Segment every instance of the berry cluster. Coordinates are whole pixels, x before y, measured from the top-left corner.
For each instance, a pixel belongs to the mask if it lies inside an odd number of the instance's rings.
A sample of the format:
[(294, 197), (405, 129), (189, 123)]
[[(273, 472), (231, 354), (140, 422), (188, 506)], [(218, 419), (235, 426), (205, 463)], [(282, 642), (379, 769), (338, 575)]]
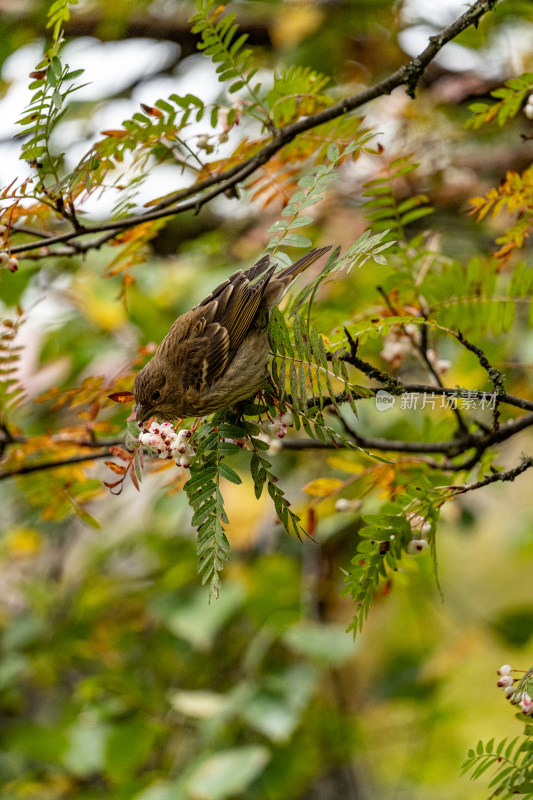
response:
[[(380, 354), (382, 359), (392, 364), (393, 368), (397, 369), (407, 356), (412, 355), (416, 355), (417, 349), (422, 342), (420, 332), (415, 324), (407, 324), (404, 326), (393, 326), (390, 331), (383, 339), (383, 348)], [(434, 350), (428, 349), (426, 352), (427, 359), (437, 373), (443, 373), (451, 367), (451, 361), (440, 359)]]
[(18, 270), (18, 261), (16, 257), (12, 256), (10, 257), (9, 253), (3, 250), (0, 254), (0, 267), (8, 267), (9, 271), (14, 272)]
[[(256, 438), (260, 439), (269, 445), (268, 453), (272, 455), (280, 452), (282, 446), (280, 440), (285, 437), (288, 427), (293, 424), (293, 416), (289, 411), (273, 419), (268, 419), (259, 423), (260, 432)], [(235, 438), (226, 440), (244, 449), (254, 449), (248, 438)]]
[(500, 676), (497, 682), (498, 687), (503, 689), (506, 697), (515, 705), (519, 705), (523, 714), (533, 716), (533, 701), (527, 691), (522, 691), (514, 686), (516, 679), (512, 677), (512, 667), (509, 665), (504, 665), (498, 669), (497, 674)]
[(194, 457), (194, 451), (190, 443), (191, 431), (187, 429), (183, 429), (176, 432), (170, 422), (157, 423), (153, 421), (149, 429), (139, 434), (139, 442), (151, 450), (157, 453), (159, 458), (166, 459), (175, 459), (176, 464), (186, 469), (190, 467), (190, 464)]
[(287, 432), (287, 423), (283, 421), (283, 417), (288, 415), (284, 415), (271, 420), (265, 421), (260, 424), (261, 432), (271, 437), (276, 437), (280, 439), (284, 438)]

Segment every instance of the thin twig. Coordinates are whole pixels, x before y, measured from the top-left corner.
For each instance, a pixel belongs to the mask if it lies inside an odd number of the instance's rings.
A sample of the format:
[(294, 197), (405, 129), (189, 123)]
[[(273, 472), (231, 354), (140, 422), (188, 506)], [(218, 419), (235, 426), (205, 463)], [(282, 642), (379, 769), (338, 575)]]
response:
[[(420, 340), (407, 330), (407, 326), (402, 324), (401, 328), (410, 341), (413, 348), (418, 354), (424, 363), (426, 368), (434, 378), (438, 387), (445, 388), (441, 377), (428, 355), (428, 332), (426, 327), (422, 326), (421, 336)], [(387, 306), (394, 316), (401, 316), (400, 311), (394, 307), (388, 295), (381, 286), (376, 286), (377, 290), (383, 298)], [(467, 427), (459, 408), (452, 406), (451, 408), (456, 418), (458, 426), (462, 433), (467, 432)]]
[(312, 449), (331, 449), (335, 450), (344, 447), (339, 443), (336, 444), (330, 441), (324, 443), (317, 439), (295, 439), (289, 438), (283, 440), (282, 445), (283, 450), (291, 450), (296, 451)]
[(493, 430), (497, 431), (499, 427), (500, 409), (500, 397), (505, 394), (504, 382), (502, 373), (491, 365), (483, 351), (464, 337), (461, 331), (458, 331), (457, 338), (460, 343), (467, 349), (476, 355), (480, 364), (487, 373), (489, 378), (493, 384), (496, 397), (493, 413)]

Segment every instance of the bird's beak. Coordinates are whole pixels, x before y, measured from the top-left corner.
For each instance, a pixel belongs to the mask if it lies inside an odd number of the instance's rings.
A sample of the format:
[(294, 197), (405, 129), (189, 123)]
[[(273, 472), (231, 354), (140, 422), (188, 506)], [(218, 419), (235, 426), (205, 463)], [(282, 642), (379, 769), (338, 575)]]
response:
[(136, 407), (136, 420), (139, 425), (143, 424), (147, 420), (153, 415), (153, 411), (152, 411), (151, 407), (145, 406), (139, 403)]

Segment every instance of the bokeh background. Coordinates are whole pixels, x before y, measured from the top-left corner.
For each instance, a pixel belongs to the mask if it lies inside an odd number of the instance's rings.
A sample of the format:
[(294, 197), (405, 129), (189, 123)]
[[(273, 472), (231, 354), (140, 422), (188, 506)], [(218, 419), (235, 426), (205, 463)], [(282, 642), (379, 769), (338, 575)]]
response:
[[(101, 461), (58, 469), (56, 483), (40, 472), (0, 481), (0, 798), (190, 800), (200, 798), (444, 800), (482, 800), (488, 790), (460, 775), (461, 764), (478, 739), (519, 735), (520, 729), (494, 680), (501, 663), (529, 668), (533, 625), (530, 478), (472, 493), (445, 508), (438, 535), (439, 591), (429, 556), (407, 559), (378, 593), (365, 628), (355, 641), (346, 631), (355, 609), (342, 591), (361, 525), (360, 510), (335, 511), (335, 498), (310, 496), (303, 488), (318, 476), (353, 478), (346, 496), (364, 496), (364, 511), (376, 511), (382, 497), (380, 486), (365, 486), (358, 460), (308, 451), (276, 454), (276, 470), (296, 511), (317, 517), (316, 542), (292, 540), (277, 524), (268, 497), (256, 501), (250, 479), (225, 486), (232, 556), (216, 602), (198, 582), (191, 513), (167, 470), (145, 475), (140, 494), (130, 485), (116, 498), (101, 485), (110, 475)], [(240, 199), (220, 198), (197, 214), (171, 219), (151, 243), (124, 300), (119, 275), (103, 280), (109, 248), (78, 257), (22, 262), (18, 273), (0, 275), (0, 299), (6, 318), (20, 305), (27, 312), (16, 341), (24, 348), (17, 375), (27, 399), (16, 414), (19, 428), (33, 435), (83, 423), (86, 406), (57, 405), (60, 392), (85, 381), (90, 400), (94, 375), (110, 383), (128, 368), (140, 347), (159, 342), (176, 316), (207, 295), (217, 281), (258, 256), (281, 209), (280, 198), (250, 200), (250, 191)], [(506, 220), (488, 218), (481, 224), (468, 214), (468, 200), (532, 162), (532, 122), (521, 114), (505, 128), (465, 129), (469, 106), (511, 77), (533, 69), (533, 12), (530, 2), (503, 0), (487, 20), (446, 47), (426, 73), (415, 101), (399, 89), (364, 109), (365, 125), (375, 127), (388, 160), (410, 154), (420, 166), (397, 189), (405, 197), (424, 191), (436, 212), (420, 224), (431, 228), (435, 252), (460, 260), (489, 253)], [(212, 65), (198, 52), (188, 21), (195, 7), (175, 0), (80, 1), (67, 27), (63, 58), (74, 68), (84, 67), (87, 85), (73, 96), (72, 107), (56, 131), (56, 144), (71, 165), (106, 130), (159, 97), (192, 91), (211, 103), (221, 94)], [(427, 38), (464, 11), (462, 2), (371, 1), (305, 2), (243, 0), (234, 7), (268, 81), (269, 70), (305, 64), (328, 75), (333, 98), (381, 80), (422, 49)], [(6, 185), (29, 169), (19, 158), (15, 121), (28, 99), (27, 77), (42, 55), (48, 2), (0, 0), (0, 183)], [(314, 227), (317, 244), (351, 245), (367, 225), (361, 198), (364, 183), (380, 174), (384, 158), (367, 154), (343, 171), (335, 190), (316, 209)], [(369, 264), (326, 289), (320, 305), (323, 327), (330, 331), (377, 301), (376, 284), (392, 279), (393, 267)], [(518, 392), (531, 397), (532, 332), (519, 315), (511, 333), (488, 336), (485, 344)], [(368, 404), (361, 408), (360, 423), (372, 436), (421, 431), (424, 423), (415, 410), (380, 414)], [(134, 202), (139, 204), (184, 185), (178, 166), (155, 168)], [(473, 385), (484, 376), (445, 345), (442, 355), (452, 357), (449, 385)], [(119, 438), (128, 410), (114, 406), (100, 412), (100, 433)], [(88, 218), (105, 219), (117, 197), (113, 191), (85, 204)], [(532, 443), (526, 432), (507, 444), (500, 462), (512, 464)], [(370, 342), (365, 357), (379, 361), (380, 344)], [(201, 124), (187, 131), (191, 141), (204, 133)], [(232, 151), (232, 140), (221, 146), (220, 158)]]

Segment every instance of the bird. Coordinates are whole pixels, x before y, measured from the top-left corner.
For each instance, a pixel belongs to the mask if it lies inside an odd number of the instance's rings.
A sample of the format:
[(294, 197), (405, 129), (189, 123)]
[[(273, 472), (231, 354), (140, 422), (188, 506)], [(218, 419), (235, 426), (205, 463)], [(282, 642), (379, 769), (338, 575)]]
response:
[(252, 397), (259, 391), (266, 377), (269, 352), (268, 323), (269, 311), (278, 304), (296, 277), (332, 248), (328, 246), (313, 249), (286, 268), (276, 271), (277, 265), (271, 263), (270, 255), (263, 256), (251, 268), (234, 272), (197, 305), (177, 318), (151, 359), (135, 376), (133, 390), (136, 403), (135, 416), (140, 427), (151, 418), (168, 421), (193, 417), (202, 417)]

